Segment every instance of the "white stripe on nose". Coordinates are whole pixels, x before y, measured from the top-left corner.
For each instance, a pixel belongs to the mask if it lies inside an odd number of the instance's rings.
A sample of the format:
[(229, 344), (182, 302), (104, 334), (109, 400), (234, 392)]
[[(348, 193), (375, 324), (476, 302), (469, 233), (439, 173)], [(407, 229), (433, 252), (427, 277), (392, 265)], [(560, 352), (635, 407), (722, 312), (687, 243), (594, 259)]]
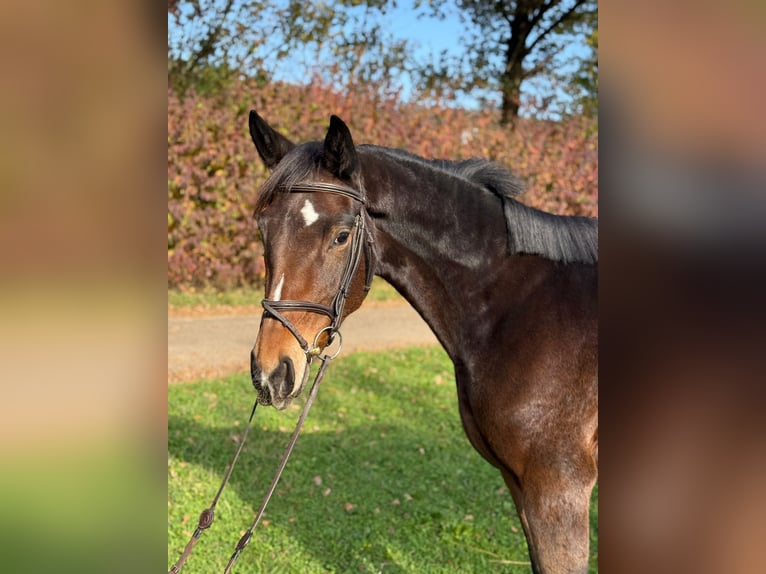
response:
[(306, 226), (310, 226), (312, 224), (317, 220), (319, 216), (310, 200), (306, 199), (304, 205), (301, 210)]
[(285, 277), (283, 273), (280, 279), (274, 292), (274, 294), (272, 298), (273, 301), (280, 301)]

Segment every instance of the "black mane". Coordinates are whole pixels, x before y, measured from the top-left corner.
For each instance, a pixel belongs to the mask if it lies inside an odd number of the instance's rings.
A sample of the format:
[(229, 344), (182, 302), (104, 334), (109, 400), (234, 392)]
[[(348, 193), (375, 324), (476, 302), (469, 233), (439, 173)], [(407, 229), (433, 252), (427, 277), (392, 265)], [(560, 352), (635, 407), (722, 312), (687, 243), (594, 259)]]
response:
[(513, 254), (534, 254), (565, 263), (596, 263), (598, 259), (598, 228), (596, 219), (577, 216), (561, 216), (545, 212), (525, 205), (515, 199), (525, 191), (522, 182), (511, 172), (502, 166), (488, 160), (477, 158), (458, 161), (439, 159), (426, 159), (402, 150), (371, 146), (359, 146), (366, 149), (394, 158), (398, 161), (421, 166), (426, 169), (435, 170), (460, 179), (472, 187), (487, 191), (501, 198), (507, 225), (509, 250)]
[[(510, 253), (538, 255), (556, 261), (567, 263), (577, 262), (589, 264), (598, 262), (598, 230), (597, 219), (578, 216), (561, 216), (542, 211), (520, 203), (516, 198), (524, 192), (524, 187), (520, 180), (506, 168), (488, 160), (476, 158), (457, 161), (422, 158), (404, 150), (371, 145), (361, 145), (356, 147), (360, 153), (387, 157), (416, 169), (435, 171), (449, 178), (456, 178), (468, 187), (480, 192), (490, 192), (501, 199), (508, 232), (508, 245)], [(311, 142), (298, 146), (279, 163), (262, 187), (256, 204), (255, 213), (259, 212), (269, 204), (277, 193), (287, 190), (294, 185), (311, 180), (316, 176), (321, 164), (322, 146), (321, 142)], [(357, 188), (361, 188), (362, 182), (360, 177), (354, 183)]]

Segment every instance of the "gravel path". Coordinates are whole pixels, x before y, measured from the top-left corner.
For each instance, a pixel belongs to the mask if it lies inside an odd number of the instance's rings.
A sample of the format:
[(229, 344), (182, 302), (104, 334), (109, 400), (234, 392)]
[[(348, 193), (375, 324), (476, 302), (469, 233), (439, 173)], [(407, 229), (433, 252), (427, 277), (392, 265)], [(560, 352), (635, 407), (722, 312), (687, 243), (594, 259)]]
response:
[[(243, 315), (223, 316), (171, 317), (168, 321), (168, 383), (191, 381), (201, 378), (215, 378), (249, 370), (250, 352), (256, 339), (260, 318), (260, 310)], [(344, 344), (343, 355), (360, 350), (372, 351), (415, 346), (438, 345), (436, 338), (417, 313), (408, 305), (387, 306), (363, 307), (350, 316), (344, 323), (341, 329)]]

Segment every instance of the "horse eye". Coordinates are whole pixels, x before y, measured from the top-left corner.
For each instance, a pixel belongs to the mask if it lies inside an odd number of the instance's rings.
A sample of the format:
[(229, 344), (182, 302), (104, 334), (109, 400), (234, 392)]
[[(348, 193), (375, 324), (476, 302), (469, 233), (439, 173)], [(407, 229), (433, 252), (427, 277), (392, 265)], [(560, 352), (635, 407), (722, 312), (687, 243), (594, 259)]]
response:
[(345, 244), (348, 240), (349, 236), (349, 232), (345, 231), (343, 231), (336, 236), (333, 243), (335, 246), (339, 246)]

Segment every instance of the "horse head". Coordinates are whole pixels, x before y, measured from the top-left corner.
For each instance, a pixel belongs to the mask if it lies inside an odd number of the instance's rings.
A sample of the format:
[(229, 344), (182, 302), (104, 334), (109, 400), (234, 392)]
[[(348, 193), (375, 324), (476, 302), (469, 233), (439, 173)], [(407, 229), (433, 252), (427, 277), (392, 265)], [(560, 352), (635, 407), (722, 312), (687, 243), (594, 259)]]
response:
[(324, 141), (296, 145), (270, 127), (255, 111), (251, 111), (249, 121), (250, 134), (260, 157), (272, 172), (261, 188), (256, 205), (255, 214), (263, 243), (266, 272), (264, 310), (257, 339), (251, 354), (251, 376), (261, 404), (270, 404), (281, 410), (300, 394), (308, 378), (311, 360), (333, 342), (342, 320), (360, 306), (367, 293), (374, 268), (371, 230), (364, 207), (365, 199), (358, 156), (348, 127), (333, 115)]

